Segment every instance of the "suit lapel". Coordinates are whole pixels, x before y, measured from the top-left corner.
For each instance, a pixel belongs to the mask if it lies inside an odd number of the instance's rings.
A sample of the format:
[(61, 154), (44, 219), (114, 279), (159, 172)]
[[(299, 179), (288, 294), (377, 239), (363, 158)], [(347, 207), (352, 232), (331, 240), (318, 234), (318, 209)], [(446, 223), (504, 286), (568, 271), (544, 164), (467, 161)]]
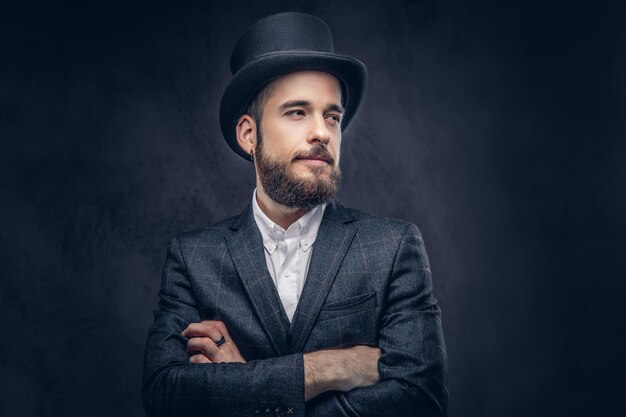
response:
[(289, 326), (289, 322), (272, 279), (268, 272), (264, 252), (262, 238), (254, 220), (252, 206), (248, 207), (230, 226), (234, 233), (225, 237), (229, 252), (235, 267), (255, 311), (274, 349), (279, 356), (288, 353), (287, 336), (287, 330)]
[(346, 225), (354, 219), (345, 208), (337, 203), (332, 203), (327, 207), (315, 242), (313, 246), (313, 251), (304, 287), (296, 309), (290, 329), (290, 344), (292, 352), (299, 352), (303, 349), (323, 303), (329, 291), (347, 251), (358, 228)]

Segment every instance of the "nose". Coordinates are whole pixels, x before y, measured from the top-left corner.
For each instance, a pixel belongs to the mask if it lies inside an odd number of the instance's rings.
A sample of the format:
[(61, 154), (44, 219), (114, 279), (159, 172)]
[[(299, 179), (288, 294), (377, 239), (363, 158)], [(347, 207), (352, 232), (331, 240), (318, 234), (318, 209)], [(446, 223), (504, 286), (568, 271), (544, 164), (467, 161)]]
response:
[(328, 127), (324, 118), (323, 115), (318, 117), (312, 118), (312, 124), (307, 141), (312, 144), (315, 143), (320, 143), (323, 145), (327, 145), (330, 140), (332, 136), (331, 132)]

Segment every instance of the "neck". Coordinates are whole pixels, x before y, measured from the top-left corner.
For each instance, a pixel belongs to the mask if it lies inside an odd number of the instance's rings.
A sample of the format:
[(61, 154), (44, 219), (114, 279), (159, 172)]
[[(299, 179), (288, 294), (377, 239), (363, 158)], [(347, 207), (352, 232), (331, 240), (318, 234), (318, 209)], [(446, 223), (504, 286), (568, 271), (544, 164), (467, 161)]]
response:
[(308, 212), (310, 209), (293, 208), (285, 206), (271, 199), (265, 192), (260, 183), (257, 183), (256, 198), (259, 206), (266, 216), (285, 230), (292, 224)]

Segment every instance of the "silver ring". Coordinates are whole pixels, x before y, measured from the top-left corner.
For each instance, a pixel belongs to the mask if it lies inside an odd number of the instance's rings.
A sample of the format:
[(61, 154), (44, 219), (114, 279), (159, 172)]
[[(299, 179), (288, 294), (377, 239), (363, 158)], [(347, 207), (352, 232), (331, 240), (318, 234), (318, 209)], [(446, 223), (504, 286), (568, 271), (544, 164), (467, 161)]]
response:
[(221, 345), (225, 343), (225, 339), (223, 335), (219, 340), (215, 341), (214, 340), (215, 345), (219, 348)]

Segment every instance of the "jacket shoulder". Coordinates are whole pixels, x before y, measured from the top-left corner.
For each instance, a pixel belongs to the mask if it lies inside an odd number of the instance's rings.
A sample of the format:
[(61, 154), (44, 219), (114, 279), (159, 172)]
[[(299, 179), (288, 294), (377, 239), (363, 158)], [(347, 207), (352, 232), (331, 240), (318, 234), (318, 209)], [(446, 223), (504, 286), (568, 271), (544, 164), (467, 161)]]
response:
[[(398, 251), (402, 248), (413, 251), (412, 255), (419, 255), (417, 259), (420, 259), (420, 268), (430, 269), (430, 265), (420, 229), (414, 224), (407, 221), (391, 218), (383, 218), (379, 217), (353, 209), (345, 208), (353, 219), (352, 223), (358, 228), (358, 233), (363, 243), (374, 243), (378, 245), (384, 244), (396, 247)], [(406, 246), (401, 242), (407, 242)]]
[(173, 237), (172, 240), (177, 240), (181, 246), (196, 246), (200, 244), (205, 245), (213, 245), (222, 244), (224, 241), (223, 237), (233, 232), (232, 231), (231, 226), (239, 216), (240, 215), (233, 216), (203, 228), (184, 232), (178, 234)]
[(362, 230), (374, 233), (382, 233), (389, 234), (389, 232), (397, 236), (402, 236), (407, 231), (414, 233), (421, 238), (421, 232), (417, 225), (408, 221), (392, 218), (380, 217), (348, 207), (343, 207), (353, 219), (355, 225), (359, 227), (359, 230)]

